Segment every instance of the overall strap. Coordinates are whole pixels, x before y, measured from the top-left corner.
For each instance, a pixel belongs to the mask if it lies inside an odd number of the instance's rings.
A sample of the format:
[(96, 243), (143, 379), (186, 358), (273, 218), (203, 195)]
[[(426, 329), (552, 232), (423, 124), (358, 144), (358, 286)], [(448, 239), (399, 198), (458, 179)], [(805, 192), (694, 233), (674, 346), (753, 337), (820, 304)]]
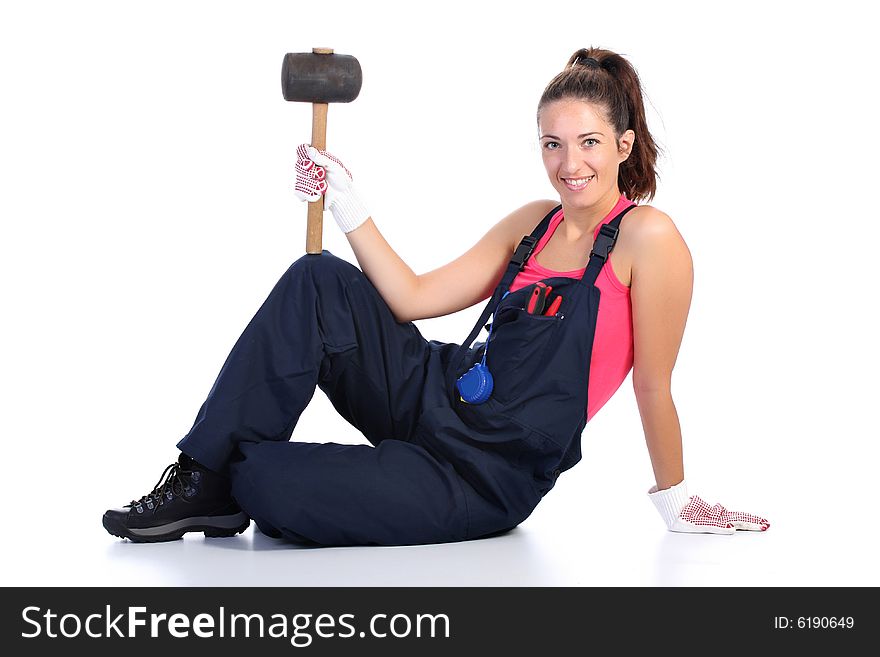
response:
[(624, 209), (613, 219), (601, 227), (592, 247), (588, 264), (581, 279), (588, 287), (594, 285), (601, 270), (614, 247), (617, 239), (621, 220), (626, 213), (638, 206), (634, 204)]
[(523, 268), (538, 242), (546, 231), (553, 216), (562, 208), (560, 204), (548, 213), (529, 235), (524, 237), (516, 248), (504, 274), (476, 323), (466, 339), (458, 348), (449, 362), (447, 374), (448, 383), (447, 390), (454, 401), (455, 394), (454, 376), (463, 357), (484, 326), (517, 275)]
[(523, 269), (526, 263), (533, 252), (537, 244), (546, 232), (553, 217), (561, 208), (561, 205), (557, 205), (554, 209), (549, 212), (535, 228), (530, 235), (523, 237), (508, 265), (507, 269), (498, 286), (502, 294), (507, 291), (520, 271)]

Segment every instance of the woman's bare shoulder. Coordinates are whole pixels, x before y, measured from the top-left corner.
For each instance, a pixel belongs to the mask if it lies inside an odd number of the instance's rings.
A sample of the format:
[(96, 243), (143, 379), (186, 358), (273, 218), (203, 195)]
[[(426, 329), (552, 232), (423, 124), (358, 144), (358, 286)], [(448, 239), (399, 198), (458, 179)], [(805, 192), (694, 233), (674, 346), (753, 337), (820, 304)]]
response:
[(652, 206), (646, 205), (641, 205), (628, 213), (627, 240), (631, 257), (632, 265), (636, 266), (645, 260), (660, 257), (667, 258), (680, 257), (684, 259), (690, 259), (689, 250), (685, 241), (672, 218), (666, 213)]
[(673, 220), (668, 214), (653, 206), (649, 205), (638, 205), (633, 210), (628, 213), (625, 221), (633, 234), (639, 237), (650, 239), (651, 236), (670, 232), (671, 231), (677, 232), (677, 228)]

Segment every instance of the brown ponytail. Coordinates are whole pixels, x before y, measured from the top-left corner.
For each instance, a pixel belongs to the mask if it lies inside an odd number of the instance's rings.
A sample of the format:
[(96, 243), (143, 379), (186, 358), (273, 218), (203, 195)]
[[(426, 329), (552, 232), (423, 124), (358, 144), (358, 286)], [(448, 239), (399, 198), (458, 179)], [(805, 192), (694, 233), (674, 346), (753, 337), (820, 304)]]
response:
[(607, 121), (614, 127), (616, 142), (626, 130), (631, 129), (636, 134), (632, 153), (619, 167), (618, 184), (620, 189), (632, 201), (649, 200), (656, 194), (658, 174), (655, 168), (659, 149), (648, 128), (645, 115), (641, 84), (634, 68), (624, 57), (611, 51), (597, 48), (585, 48), (577, 51), (571, 56), (564, 70), (554, 77), (544, 91), (538, 105), (538, 117), (544, 105), (557, 100), (573, 98), (596, 104), (604, 109)]

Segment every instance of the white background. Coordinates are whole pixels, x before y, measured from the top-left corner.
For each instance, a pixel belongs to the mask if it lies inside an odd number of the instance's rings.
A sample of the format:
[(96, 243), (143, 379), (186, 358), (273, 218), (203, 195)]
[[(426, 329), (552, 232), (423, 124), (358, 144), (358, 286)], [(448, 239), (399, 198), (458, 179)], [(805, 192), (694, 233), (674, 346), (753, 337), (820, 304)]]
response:
[[(5, 3), (0, 11), (0, 191), (2, 307), (3, 585), (393, 584), (398, 585), (880, 585), (876, 556), (877, 400), (877, 222), (876, 39), (868, 20), (846, 2), (606, 3), (175, 2), (160, 0), (147, 4), (115, 1)], [(629, 377), (583, 435), (584, 458), (518, 529), (503, 537), (457, 544), (413, 547), (301, 549), (253, 533), (210, 541), (194, 534), (172, 544), (134, 545), (106, 535), (99, 521), (104, 510), (145, 494), (177, 451), (232, 344), (286, 267), (304, 252), (306, 208), (290, 192), (295, 145), (310, 138), (310, 105), (284, 102), (279, 84), (282, 55), (324, 45), (359, 58), (365, 76), (357, 101), (329, 107), (328, 148), (346, 161), (384, 236), (417, 273), (456, 258), (502, 216), (529, 200), (554, 197), (536, 147), (535, 106), (545, 85), (577, 48), (593, 45), (621, 52), (635, 64), (647, 94), (650, 129), (665, 150), (655, 205), (672, 217), (693, 253), (696, 290), (673, 382), (690, 490), (710, 502), (769, 517), (771, 530), (728, 537), (667, 533), (645, 493), (654, 481)], [(318, 392), (292, 439), (364, 443)], [(464, 338), (481, 308), (418, 324), (428, 338), (456, 342)], [(354, 263), (354, 255), (328, 215), (323, 246)]]

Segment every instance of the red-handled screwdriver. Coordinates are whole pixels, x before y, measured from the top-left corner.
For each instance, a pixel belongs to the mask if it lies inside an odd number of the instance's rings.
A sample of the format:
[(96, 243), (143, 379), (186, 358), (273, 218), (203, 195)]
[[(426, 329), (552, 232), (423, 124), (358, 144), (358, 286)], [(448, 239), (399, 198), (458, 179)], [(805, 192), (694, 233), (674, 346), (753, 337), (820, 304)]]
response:
[(530, 294), (526, 309), (528, 313), (541, 315), (543, 313), (547, 300), (552, 289), (552, 286), (548, 286), (539, 280), (533, 287)]

